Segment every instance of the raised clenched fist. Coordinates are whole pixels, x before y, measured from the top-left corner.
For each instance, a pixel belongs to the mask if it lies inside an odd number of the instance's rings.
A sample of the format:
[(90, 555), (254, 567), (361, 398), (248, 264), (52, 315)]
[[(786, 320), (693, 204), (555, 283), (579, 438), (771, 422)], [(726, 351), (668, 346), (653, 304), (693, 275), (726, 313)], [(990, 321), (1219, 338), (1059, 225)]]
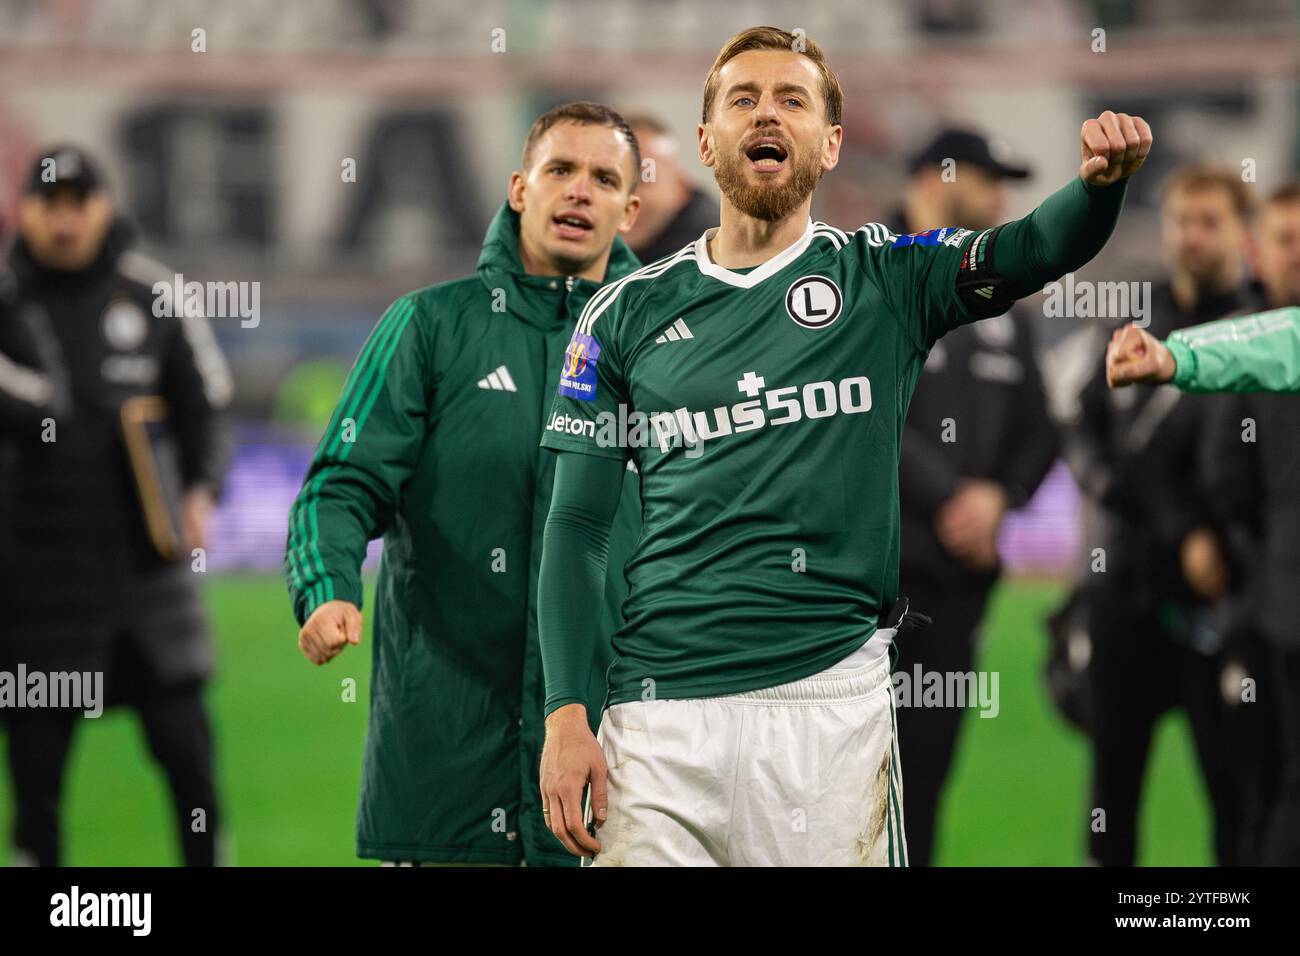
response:
[(1081, 150), (1080, 177), (1087, 183), (1104, 187), (1132, 175), (1140, 169), (1151, 149), (1152, 133), (1148, 124), (1140, 117), (1108, 110), (1093, 119), (1089, 119), (1082, 124), (1080, 136)]

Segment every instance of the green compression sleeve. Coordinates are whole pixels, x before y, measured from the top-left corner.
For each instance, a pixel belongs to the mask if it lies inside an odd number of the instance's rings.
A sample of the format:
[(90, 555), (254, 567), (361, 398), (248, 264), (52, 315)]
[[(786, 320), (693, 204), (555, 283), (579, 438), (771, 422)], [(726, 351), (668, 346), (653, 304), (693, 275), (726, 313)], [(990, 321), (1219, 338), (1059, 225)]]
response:
[(1230, 319), (1223, 319), (1183, 329), (1172, 334), (1166, 343), (1175, 360), (1174, 386), (1188, 392), (1300, 392), (1300, 307), (1291, 307)]
[(599, 633), (599, 610), (603, 598), (611, 528), (620, 500), (625, 467), (623, 460), (596, 457), (574, 452), (558, 452), (552, 496), (544, 531), (538, 585), (538, 627), (546, 690), (544, 716), (569, 703), (586, 703), (593, 663), (600, 641), (608, 641), (611, 635)]
[(994, 250), (994, 262), (997, 273), (1013, 285), (1017, 297), (1040, 291), (1044, 285), (1087, 263), (1100, 251), (1112, 233), (1120, 215), (1127, 189), (1127, 178), (1105, 187), (1091, 185), (1076, 177), (1072, 181), (1052, 194), (1026, 217), (1006, 223), (998, 233)]

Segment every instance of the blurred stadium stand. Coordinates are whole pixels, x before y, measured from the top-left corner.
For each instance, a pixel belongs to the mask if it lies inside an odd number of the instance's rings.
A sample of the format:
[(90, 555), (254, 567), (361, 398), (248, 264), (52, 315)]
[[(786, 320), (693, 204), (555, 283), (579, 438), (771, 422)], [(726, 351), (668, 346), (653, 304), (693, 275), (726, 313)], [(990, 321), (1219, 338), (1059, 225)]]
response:
[[(691, 0), (578, 0), (530, 3), (450, 0), (177, 0), (0, 0), (0, 236), (10, 229), (19, 176), (40, 143), (70, 138), (102, 154), (118, 197), (142, 229), (146, 251), (189, 278), (261, 282), (262, 316), (256, 329), (227, 318), (215, 324), (236, 376), (241, 448), (214, 533), (213, 566), (275, 568), (282, 553), (286, 508), (347, 366), (385, 303), (406, 290), (468, 272), (533, 116), (554, 103), (585, 97), (662, 116), (686, 143), (693, 142), (703, 78), (721, 42), (739, 28), (763, 22), (800, 27), (826, 47), (846, 89), (846, 149), (839, 168), (820, 189), (814, 215), (846, 229), (885, 216), (897, 200), (903, 158), (942, 123), (956, 121), (985, 129), (1034, 166), (1037, 176), (1013, 191), (1011, 213), (1019, 216), (1076, 172), (1079, 120), (1115, 103), (1146, 117), (1161, 135), (1155, 170), (1136, 185), (1118, 234), (1087, 273), (1091, 279), (1136, 278), (1158, 267), (1154, 202), (1162, 171), (1192, 159), (1255, 164), (1264, 191), (1294, 175), (1300, 150), (1299, 41), (1293, 0), (1090, 2), (1059, 0), (823, 2), (797, 8), (770, 2), (703, 5)], [(1058, 466), (1029, 509), (1008, 522), (1003, 539), (1012, 570), (1062, 572), (1079, 542), (1079, 499), (1070, 477)], [(1071, 353), (1095, 348), (1097, 323), (1043, 319), (1046, 370), (1059, 401), (1069, 393)], [(1109, 53), (1092, 51), (1093, 31), (1101, 29)], [(343, 182), (342, 164), (355, 160), (356, 182)], [(191, 49), (200, 29), (206, 52)]]

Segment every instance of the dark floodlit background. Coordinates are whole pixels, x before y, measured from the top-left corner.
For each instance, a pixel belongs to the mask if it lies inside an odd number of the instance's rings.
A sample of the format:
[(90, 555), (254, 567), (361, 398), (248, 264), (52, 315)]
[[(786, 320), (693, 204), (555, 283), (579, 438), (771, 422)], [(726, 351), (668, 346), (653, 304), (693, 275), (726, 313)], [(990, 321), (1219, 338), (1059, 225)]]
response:
[[(540, 2), (437, 0), (0, 0), (0, 237), (10, 235), (21, 178), (41, 144), (71, 139), (102, 158), (121, 209), (140, 227), (145, 251), (188, 279), (260, 282), (260, 324), (218, 318), (215, 330), (235, 373), (239, 448), (212, 535), (206, 591), (223, 663), (211, 692), (231, 853), (238, 864), (351, 863), (353, 814), (365, 717), (368, 641), (319, 671), (302, 660), (279, 572), (288, 506), (355, 352), (384, 306), (403, 291), (469, 272), (532, 118), (554, 103), (583, 98), (661, 116), (692, 154), (704, 75), (724, 39), (760, 22), (801, 29), (825, 47), (845, 87), (845, 154), (819, 191), (814, 216), (846, 229), (887, 216), (899, 197), (903, 159), (945, 122), (980, 127), (1033, 167), (1036, 177), (1013, 189), (1010, 214), (1019, 216), (1077, 172), (1079, 123), (1107, 107), (1146, 116), (1158, 145), (1112, 242), (1083, 275), (1095, 280), (1153, 278), (1160, 267), (1155, 202), (1162, 172), (1185, 161), (1251, 162), (1264, 192), (1294, 175), (1300, 150), (1297, 11), (1291, 0), (988, 0), (879, 0), (803, 3), (599, 0)], [(1040, 622), (1057, 604), (1080, 557), (1082, 506), (1070, 476), (1059, 465), (1028, 509), (1008, 520), (1002, 548), (1011, 572), (985, 625), (983, 668), (1000, 672), (1001, 712), (995, 720), (968, 715), (939, 834), (941, 864), (1077, 864), (1083, 860), (1088, 774), (1086, 743), (1054, 713), (1040, 677), (1048, 642)], [(115, 713), (82, 728), (69, 769), (65, 825), (70, 864), (157, 864), (175, 861), (164, 787), (130, 715)], [(1141, 863), (1199, 864), (1211, 859), (1206, 807), (1183, 717), (1169, 715), (1158, 733), (1143, 812)], [(1084, 319), (1041, 319), (1044, 375), (1060, 414), (1099, 345), (1099, 324)], [(9, 793), (0, 787), (0, 823), (8, 830)], [(359, 682), (356, 703), (343, 700), (345, 678)], [(341, 174), (354, 161), (355, 183)]]

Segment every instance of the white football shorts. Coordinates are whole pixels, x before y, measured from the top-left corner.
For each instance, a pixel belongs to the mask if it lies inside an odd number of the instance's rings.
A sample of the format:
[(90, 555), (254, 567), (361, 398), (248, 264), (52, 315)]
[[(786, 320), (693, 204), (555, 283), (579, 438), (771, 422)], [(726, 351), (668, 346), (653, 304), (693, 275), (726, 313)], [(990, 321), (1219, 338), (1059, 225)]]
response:
[(800, 680), (760, 690), (709, 698), (636, 701), (612, 705), (603, 714), (598, 735), (608, 767), (609, 816), (597, 832), (603, 850), (587, 866), (905, 866), (907, 861), (889, 648), (896, 629), (879, 629), (862, 648), (826, 670)]

